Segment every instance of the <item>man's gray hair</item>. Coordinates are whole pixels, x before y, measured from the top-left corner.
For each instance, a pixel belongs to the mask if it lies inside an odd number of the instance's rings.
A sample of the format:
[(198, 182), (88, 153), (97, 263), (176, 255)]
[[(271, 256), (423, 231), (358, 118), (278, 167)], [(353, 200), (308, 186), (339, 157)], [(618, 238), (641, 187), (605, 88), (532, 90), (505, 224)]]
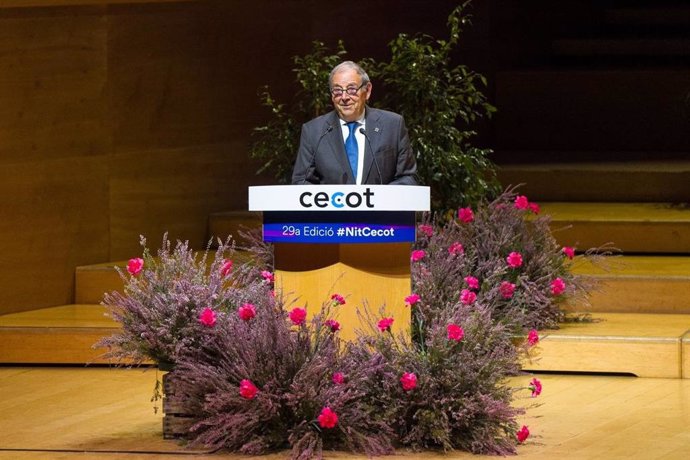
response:
[(368, 74), (364, 71), (365, 70), (353, 61), (344, 61), (333, 68), (329, 76), (329, 88), (332, 89), (332, 83), (334, 75), (339, 72), (343, 70), (347, 70), (351, 69), (356, 71), (362, 79), (362, 84), (365, 85), (369, 83), (370, 81)]

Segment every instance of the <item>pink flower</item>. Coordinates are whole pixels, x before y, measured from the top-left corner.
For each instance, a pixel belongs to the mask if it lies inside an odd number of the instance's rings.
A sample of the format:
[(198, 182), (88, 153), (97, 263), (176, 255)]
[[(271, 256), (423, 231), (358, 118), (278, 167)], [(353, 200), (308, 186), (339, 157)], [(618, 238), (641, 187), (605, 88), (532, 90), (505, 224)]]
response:
[(241, 319), (245, 321), (249, 321), (256, 316), (256, 310), (254, 305), (250, 303), (244, 303), (238, 310), (238, 314)]
[(472, 210), (469, 206), (465, 208), (459, 208), (458, 211), (458, 218), (461, 222), (465, 223), (469, 223), (473, 221), (474, 219), (474, 215)]
[(379, 321), (377, 326), (380, 331), (383, 332), (390, 331), (390, 329), (394, 321), (394, 319), (390, 317), (385, 317), (380, 320)]
[(425, 236), (429, 237), (433, 236), (433, 227), (430, 225), (426, 224), (422, 224), (418, 227), (420, 231), (420, 232), (424, 234)]
[(329, 319), (324, 322), (324, 325), (330, 328), (331, 332), (336, 332), (340, 330), (340, 324), (337, 320)]
[(261, 272), (261, 275), (264, 280), (270, 283), (273, 283), (274, 281), (274, 275), (272, 272), (264, 270), (264, 271)]
[(551, 291), (552, 295), (557, 296), (561, 294), (565, 291), (566, 287), (566, 283), (560, 278), (555, 278), (551, 283)]
[(530, 382), (530, 384), (528, 388), (532, 392), (531, 397), (535, 397), (541, 394), (542, 390), (542, 386), (541, 382), (537, 378), (533, 378)]
[(418, 294), (414, 293), (405, 298), (405, 304), (410, 307), (416, 304), (421, 298)]
[(346, 302), (343, 296), (339, 294), (335, 293), (331, 296), (332, 303), (334, 307), (335, 306), (344, 305)]
[(575, 252), (575, 248), (566, 246), (562, 248), (562, 253), (566, 256), (571, 260), (574, 258)]
[(413, 373), (405, 372), (400, 379), (400, 381), (404, 391), (411, 391), (416, 387), (417, 383), (417, 376)]
[(534, 346), (535, 345), (539, 342), (539, 338), (538, 333), (535, 329), (533, 329), (529, 331), (527, 339), (530, 346)]
[(131, 275), (135, 276), (139, 274), (142, 270), (144, 265), (144, 260), (141, 258), (133, 258), (128, 261), (127, 270)]
[(520, 195), (515, 198), (514, 204), (515, 208), (520, 209), (524, 209), (522, 210), (528, 209), (529, 205), (529, 201), (527, 197), (523, 195)]
[(290, 311), (289, 316), (290, 319), (294, 325), (301, 325), (305, 323), (306, 317), (306, 313), (307, 315), (306, 309), (297, 307)]
[(464, 278), (464, 280), (470, 289), (479, 289), (479, 282), (477, 278), (472, 276), (468, 276)]
[(213, 327), (216, 322), (216, 313), (212, 309), (207, 307), (200, 313), (199, 319), (200, 323), (208, 327)]
[(449, 254), (454, 255), (460, 255), (464, 253), (464, 249), (462, 244), (458, 242), (453, 242), (448, 249)]
[(501, 296), (505, 299), (509, 299), (513, 297), (515, 289), (516, 289), (516, 285), (507, 281), (502, 281), (500, 285), (499, 286), (499, 290), (501, 294)]
[(517, 439), (520, 444), (524, 443), (526, 441), (530, 434), (529, 430), (527, 426), (523, 425), (520, 430), (516, 433)]
[(339, 385), (343, 384), (345, 379), (344, 378), (344, 374), (340, 372), (335, 372), (332, 377), (332, 380), (334, 384)]
[(464, 336), (464, 331), (460, 325), (454, 324), (449, 324), (447, 327), (447, 335), (448, 339), (458, 342), (462, 340)]
[(231, 273), (233, 266), (233, 261), (231, 260), (224, 260), (222, 265), (220, 269), (221, 276), (225, 277), (227, 276)]
[(424, 250), (413, 250), (411, 254), (411, 260), (412, 262), (416, 262), (420, 260), (425, 257), (425, 253), (426, 254)]
[(510, 267), (515, 268), (522, 266), (523, 262), (523, 259), (521, 254), (517, 252), (511, 252), (506, 259), (507, 262)]
[(467, 289), (463, 289), (461, 292), (460, 299), (463, 304), (468, 305), (472, 304), (476, 300), (477, 296), (473, 291)]
[(248, 379), (243, 379), (240, 383), (239, 392), (242, 397), (246, 399), (254, 399), (258, 391), (257, 387)]
[(319, 425), (323, 428), (334, 428), (338, 422), (338, 418), (337, 414), (328, 407), (324, 407), (318, 417), (318, 421)]
[(536, 203), (529, 203), (528, 209), (535, 215), (540, 213), (540, 206)]

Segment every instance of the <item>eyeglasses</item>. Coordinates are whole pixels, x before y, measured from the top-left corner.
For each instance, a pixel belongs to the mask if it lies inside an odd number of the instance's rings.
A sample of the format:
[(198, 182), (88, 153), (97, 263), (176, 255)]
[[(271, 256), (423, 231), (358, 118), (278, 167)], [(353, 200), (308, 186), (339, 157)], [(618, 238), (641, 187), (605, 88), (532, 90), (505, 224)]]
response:
[(351, 96), (355, 96), (361, 88), (365, 86), (369, 82), (364, 82), (358, 87), (353, 86), (349, 86), (344, 89), (340, 87), (335, 87), (331, 89), (331, 93), (333, 97), (342, 97), (343, 93), (347, 93), (347, 95)]

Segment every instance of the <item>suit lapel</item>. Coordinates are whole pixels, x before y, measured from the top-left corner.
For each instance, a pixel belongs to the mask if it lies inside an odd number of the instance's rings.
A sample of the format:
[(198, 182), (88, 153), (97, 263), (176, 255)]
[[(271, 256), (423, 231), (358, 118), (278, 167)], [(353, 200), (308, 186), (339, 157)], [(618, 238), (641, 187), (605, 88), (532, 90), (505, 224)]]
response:
[(374, 183), (378, 183), (380, 179), (376, 170), (372, 172), (372, 168), (374, 164), (374, 152), (378, 150), (382, 128), (380, 124), (380, 117), (377, 111), (367, 107), (365, 116), (366, 126), (365, 130), (368, 141), (365, 138), (365, 148), (363, 176), (363, 183), (370, 183), (369, 178), (370, 174), (373, 174)]

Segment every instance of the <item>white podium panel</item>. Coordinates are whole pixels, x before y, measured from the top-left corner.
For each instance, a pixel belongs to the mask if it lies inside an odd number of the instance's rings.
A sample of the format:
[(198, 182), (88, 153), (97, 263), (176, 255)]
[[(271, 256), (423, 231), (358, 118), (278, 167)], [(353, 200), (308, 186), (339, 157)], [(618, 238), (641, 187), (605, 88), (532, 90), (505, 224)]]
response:
[(249, 187), (249, 211), (426, 211), (430, 210), (430, 188), (423, 186), (385, 185), (281, 185), (277, 186), (259, 186)]

